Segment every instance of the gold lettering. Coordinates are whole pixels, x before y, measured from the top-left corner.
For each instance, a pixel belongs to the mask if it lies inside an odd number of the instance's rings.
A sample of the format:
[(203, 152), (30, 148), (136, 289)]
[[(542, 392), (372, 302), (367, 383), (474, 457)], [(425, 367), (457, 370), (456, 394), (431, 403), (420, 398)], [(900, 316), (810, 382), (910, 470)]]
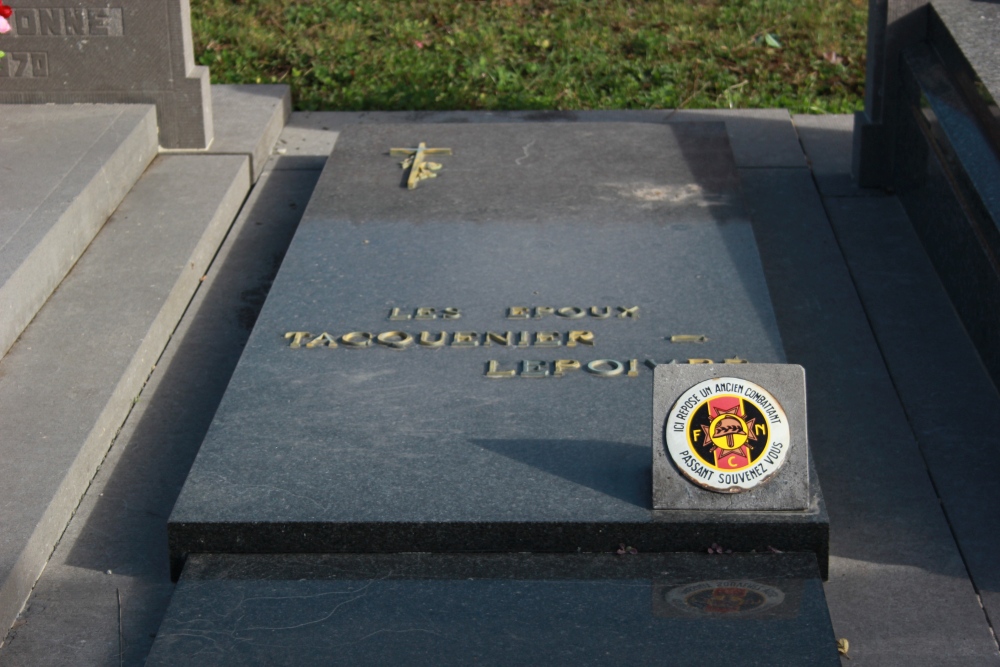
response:
[(530, 313), (530, 309), (526, 307), (509, 307), (507, 317), (509, 319), (525, 319), (529, 317)]
[(619, 306), (618, 309), (620, 312), (618, 316), (620, 318), (625, 318), (638, 319), (639, 306), (630, 307), (626, 308), (626, 307)]
[(599, 308), (595, 306), (590, 306), (589, 311), (591, 316), (599, 319), (603, 319), (607, 318), (611, 316), (612, 312), (611, 308), (607, 306), (603, 307), (603, 311), (599, 313)]
[(712, 364), (715, 362), (711, 359), (705, 359), (688, 359), (687, 362), (689, 364)]
[(437, 317), (435, 308), (430, 308), (422, 307), (416, 309), (414, 319), (419, 320), (425, 320), (436, 319)]
[(390, 331), (378, 334), (376, 339), (379, 344), (396, 349), (403, 349), (413, 344), (414, 340), (410, 334), (400, 331)]
[(302, 347), (302, 340), (313, 335), (307, 331), (290, 331), (285, 334), (285, 338), (291, 338), (293, 343), (287, 347)]
[(305, 345), (308, 348), (313, 348), (325, 345), (334, 348), (338, 347), (333, 337), (325, 332)]
[(368, 332), (351, 332), (343, 335), (340, 340), (342, 344), (351, 348), (362, 348), (370, 346), (373, 338), (372, 334)]
[(591, 331), (573, 330), (568, 333), (566, 347), (574, 347), (580, 344), (594, 346), (594, 335)]
[(628, 377), (638, 377), (637, 363), (637, 359), (630, 359), (629, 362), (629, 369), (627, 373)]
[(616, 360), (603, 359), (589, 362), (586, 366), (586, 370), (600, 377), (610, 377), (622, 374), (624, 370), (625, 366)]
[(675, 343), (703, 343), (709, 340), (707, 336), (701, 335), (672, 335), (670, 338), (670, 342)]
[(554, 314), (555, 310), (551, 307), (536, 307), (534, 313), (535, 319), (540, 319), (548, 315)]
[(530, 345), (529, 338), (529, 332), (523, 331), (519, 333), (519, 340), (517, 346), (520, 347), (526, 347)]
[(419, 340), (419, 344), (423, 346), (435, 348), (441, 347), (445, 344), (447, 337), (447, 333), (443, 331), (439, 332), (439, 337), (435, 340), (431, 340), (429, 336), (432, 332), (424, 331), (420, 333)]
[(553, 376), (560, 377), (564, 375), (566, 371), (578, 370), (582, 367), (579, 361), (570, 359), (559, 359), (554, 362), (554, 367)]
[(754, 428), (755, 428), (756, 435), (757, 434), (761, 435), (766, 434), (766, 426), (763, 424), (755, 424)]
[(693, 432), (693, 440), (696, 442), (701, 439), (701, 433), (702, 433), (701, 429), (695, 429)]
[(478, 333), (474, 332), (454, 332), (452, 339), (451, 346), (470, 347), (479, 345), (478, 337)]
[(723, 359), (723, 363), (728, 364), (742, 364), (749, 363), (747, 360), (739, 358), (737, 354), (732, 358)]
[(561, 346), (561, 337), (559, 332), (536, 332), (535, 335), (534, 345), (537, 346), (550, 347)]
[(392, 309), (388, 318), (390, 320), (407, 320), (411, 319), (411, 314), (402, 314), (399, 308), (392, 308)]
[(542, 361), (522, 360), (522, 366), (521, 377), (532, 378), (539, 378), (549, 376), (548, 362)]
[(557, 315), (571, 319), (577, 319), (585, 316), (585, 311), (583, 308), (575, 307), (564, 307), (557, 310)]
[(284, 339), (293, 339), (289, 347), (294, 348), (300, 348), (302, 340), (311, 337), (311, 333), (303, 331), (295, 331), (291, 332), (284, 333)]
[(489, 377), (499, 378), (504, 377), (513, 377), (516, 372), (514, 369), (506, 370), (499, 370), (497, 360), (489, 360), (487, 367), (486, 376)]
[(486, 332), (483, 344), (485, 346), (491, 346), (494, 342), (500, 345), (507, 346), (511, 345), (512, 332)]
[(459, 319), (461, 316), (461, 312), (459, 308), (451, 307), (445, 307), (443, 317), (446, 319)]

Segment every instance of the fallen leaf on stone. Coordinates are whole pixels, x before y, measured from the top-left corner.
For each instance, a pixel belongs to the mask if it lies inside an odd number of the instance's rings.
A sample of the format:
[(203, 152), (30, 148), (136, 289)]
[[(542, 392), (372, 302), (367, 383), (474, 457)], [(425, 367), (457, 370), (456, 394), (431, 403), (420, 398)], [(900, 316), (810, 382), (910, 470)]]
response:
[(837, 646), (838, 654), (843, 656), (849, 660), (852, 658), (848, 655), (849, 647), (849, 641), (845, 638), (841, 638), (837, 640)]

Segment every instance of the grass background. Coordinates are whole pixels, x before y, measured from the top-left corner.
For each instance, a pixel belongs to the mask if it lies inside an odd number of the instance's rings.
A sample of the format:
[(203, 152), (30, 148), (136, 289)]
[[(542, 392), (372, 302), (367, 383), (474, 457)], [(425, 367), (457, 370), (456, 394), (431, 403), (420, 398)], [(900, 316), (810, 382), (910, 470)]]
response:
[(425, 0), (418, 2), (395, 0), (191, 0), (197, 62), (209, 66), (215, 83), (287, 83), (298, 110), (591, 109), (784, 107), (798, 113), (846, 113), (862, 108), (867, 0)]

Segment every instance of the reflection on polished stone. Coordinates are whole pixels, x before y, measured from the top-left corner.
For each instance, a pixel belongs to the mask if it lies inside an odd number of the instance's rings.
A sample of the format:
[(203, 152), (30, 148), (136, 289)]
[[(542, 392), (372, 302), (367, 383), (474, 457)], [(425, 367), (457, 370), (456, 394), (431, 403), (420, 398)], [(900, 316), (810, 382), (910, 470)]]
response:
[(528, 555), (396, 554), (392, 555), (284, 556), (190, 556), (147, 665), (208, 664), (328, 665), (345, 664), (465, 665), (470, 664), (554, 665), (617, 664), (833, 665), (840, 664), (815, 558), (812, 554), (750, 554)]

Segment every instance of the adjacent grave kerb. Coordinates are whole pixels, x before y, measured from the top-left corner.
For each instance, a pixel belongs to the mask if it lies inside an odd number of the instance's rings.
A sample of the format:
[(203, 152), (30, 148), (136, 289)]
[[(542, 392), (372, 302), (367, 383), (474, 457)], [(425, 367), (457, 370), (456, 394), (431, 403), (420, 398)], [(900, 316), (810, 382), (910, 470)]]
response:
[(928, 0), (869, 0), (867, 56), (865, 95), (865, 109), (855, 114), (854, 145), (852, 172), (860, 187), (884, 187), (891, 182), (893, 168), (891, 150), (900, 84), (899, 55), (904, 48), (923, 40), (926, 36)]
[(13, 30), (4, 36), (5, 58), (0, 59), (0, 103), (154, 103), (157, 109), (160, 145), (165, 148), (207, 148), (213, 140), (212, 108), (208, 68), (194, 65), (189, 0), (144, 0), (140, 2), (106, 2), (95, 0), (76, 0), (70, 3), (47, 0), (18, 0), (10, 21)]

